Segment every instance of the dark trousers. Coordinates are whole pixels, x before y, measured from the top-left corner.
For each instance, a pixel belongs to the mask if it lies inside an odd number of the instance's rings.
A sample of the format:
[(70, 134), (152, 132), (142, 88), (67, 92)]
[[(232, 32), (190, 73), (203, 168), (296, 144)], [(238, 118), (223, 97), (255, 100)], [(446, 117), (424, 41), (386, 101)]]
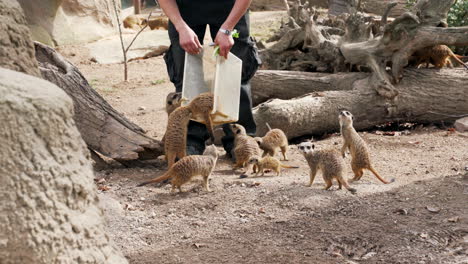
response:
[[(249, 27), (249, 18), (247, 13), (240, 20), (235, 28), (239, 33), (239, 38), (235, 39), (235, 44), (230, 51), (243, 61), (242, 71), (239, 118), (238, 123), (244, 126), (248, 134), (254, 135), (256, 131), (256, 125), (253, 118), (252, 111), (252, 105), (250, 83), (250, 79), (252, 78), (261, 62), (259, 58), (255, 43), (250, 36)], [(177, 92), (182, 92), (182, 87), (184, 66), (185, 52), (181, 47), (179, 43), (179, 34), (171, 22), (168, 29), (171, 45), (164, 57), (171, 82), (174, 84)], [(205, 142), (209, 137), (206, 127), (202, 124), (192, 121), (189, 124), (187, 139), (187, 145), (194, 147), (202, 153), (205, 147)], [(222, 126), (226, 136), (222, 137), (223, 146), (228, 153), (231, 153), (234, 138), (227, 124)], [(189, 26), (197, 35), (199, 40), (202, 45), (206, 29), (207, 24)], [(218, 24), (209, 24), (211, 37), (214, 40), (221, 25), (224, 21), (222, 21)]]

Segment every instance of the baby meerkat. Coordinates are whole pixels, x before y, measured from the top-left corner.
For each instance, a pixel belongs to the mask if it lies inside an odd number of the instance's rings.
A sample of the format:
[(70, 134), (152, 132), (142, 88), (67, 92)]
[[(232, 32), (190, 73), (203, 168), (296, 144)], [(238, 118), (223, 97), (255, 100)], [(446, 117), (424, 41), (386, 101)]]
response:
[(188, 124), (192, 116), (192, 112), (190, 108), (186, 106), (181, 106), (176, 109), (169, 115), (167, 127), (165, 135), (164, 144), (165, 155), (168, 162), (169, 169), (174, 163), (177, 158), (180, 159), (186, 156), (186, 148), (187, 132)]
[(203, 176), (203, 184), (206, 191), (210, 192), (209, 183), (209, 178), (211, 174), (215, 167), (217, 160), (218, 156), (216, 148), (213, 144), (205, 149), (204, 155), (193, 155), (182, 158), (173, 165), (166, 173), (161, 176), (148, 181), (142, 183), (137, 186), (147, 185), (148, 184), (161, 182), (170, 178), (172, 187), (171, 191), (174, 192), (176, 187), (180, 191), (178, 192), (182, 192), (181, 186), (189, 181), (196, 176)]
[[(255, 139), (247, 135), (245, 129), (242, 125), (238, 124), (231, 124), (230, 127), (234, 135), (234, 154), (236, 159), (236, 163), (234, 168), (238, 168), (242, 167), (243, 168), (247, 166), (245, 173), (247, 173), (249, 169), (250, 165), (248, 162), (251, 157), (256, 156), (260, 156), (261, 151)], [(256, 172), (257, 166), (253, 164), (253, 172)]]
[(350, 180), (350, 182), (354, 181), (358, 181), (363, 175), (365, 169), (370, 170), (379, 180), (385, 184), (387, 184), (395, 180), (387, 181), (381, 177), (371, 164), (369, 153), (367, 145), (363, 139), (359, 135), (356, 131), (353, 126), (353, 121), (354, 117), (350, 112), (346, 111), (341, 111), (339, 115), (339, 119), (341, 134), (343, 138), (344, 142), (341, 151), (343, 158), (345, 157), (345, 151), (349, 148), (352, 157), (351, 164), (352, 169), (355, 175), (353, 179)]
[(302, 142), (298, 147), (303, 154), (306, 159), (311, 170), (310, 173), (310, 181), (308, 187), (312, 186), (316, 174), (318, 170), (322, 170), (322, 175), (326, 185), (324, 189), (327, 190), (333, 185), (333, 179), (337, 180), (340, 190), (344, 186), (347, 190), (354, 194), (356, 193), (356, 189), (350, 187), (346, 180), (343, 176), (345, 169), (345, 163), (339, 152), (335, 150), (315, 150), (315, 145), (310, 142)]
[(254, 156), (249, 159), (248, 163), (252, 165), (256, 165), (257, 167), (257, 171), (255, 175), (256, 177), (261, 171), (261, 176), (264, 176), (264, 169), (269, 169), (274, 170), (277, 174), (277, 176), (280, 176), (281, 170), (281, 168), (300, 168), (297, 166), (290, 166), (282, 164), (277, 158), (269, 156), (264, 156), (266, 157), (261, 158), (258, 156)]
[(262, 150), (264, 151), (262, 157), (264, 157), (268, 154), (273, 157), (276, 155), (277, 148), (280, 148), (284, 159), (286, 161), (288, 160), (287, 155), (288, 141), (286, 136), (284, 132), (280, 129), (273, 129), (267, 124), (266, 124), (269, 130), (263, 137), (255, 137), (256, 141)]

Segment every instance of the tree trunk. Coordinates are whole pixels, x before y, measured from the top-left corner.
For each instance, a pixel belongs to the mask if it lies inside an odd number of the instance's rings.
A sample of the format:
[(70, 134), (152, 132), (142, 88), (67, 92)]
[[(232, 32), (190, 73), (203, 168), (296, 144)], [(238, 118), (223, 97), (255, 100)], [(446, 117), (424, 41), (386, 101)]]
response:
[(105, 101), (88, 83), (76, 67), (66, 60), (52, 48), (36, 42), (36, 57), (40, 65), (40, 70), (42, 74), (43, 78), (55, 84), (64, 90), (73, 99), (75, 108), (75, 120), (83, 138), (87, 144), (89, 148), (118, 161), (124, 163), (132, 160), (154, 158), (164, 153), (159, 142), (143, 134), (143, 129), (131, 122), (120, 114)]
[[(339, 131), (338, 114), (340, 110), (348, 110), (356, 117), (354, 122), (356, 129), (368, 129), (380, 124), (393, 121), (422, 123), (446, 121), (451, 122), (468, 113), (468, 76), (464, 69), (445, 69), (441, 70), (425, 69), (413, 69), (404, 71), (405, 77), (397, 88), (399, 95), (398, 100), (389, 102), (372, 90), (368, 88), (372, 81), (372, 77), (362, 78), (349, 77), (349, 90), (333, 91), (325, 91), (318, 94), (312, 94), (289, 100), (274, 99), (258, 106), (254, 109), (254, 114), (257, 125), (257, 135), (263, 136), (267, 130), (265, 123), (269, 123), (272, 128), (280, 128), (291, 138), (312, 134), (316, 135)], [(298, 80), (296, 85), (293, 80), (282, 81), (278, 76), (275, 87), (282, 87), (283, 91), (294, 91), (296, 86), (305, 86), (303, 80)], [(322, 84), (324, 78), (328, 78), (328, 83), (339, 82), (347, 79), (341, 75), (331, 74), (327, 76), (319, 76), (311, 82)], [(329, 90), (335, 90), (334, 85), (328, 85)], [(326, 89), (327, 84), (320, 88)], [(314, 79), (310, 75), (308, 79)], [(256, 87), (253, 87), (255, 93)]]
[(252, 94), (254, 106), (264, 102), (271, 98), (286, 99), (294, 98), (308, 93), (335, 90), (348, 90), (352, 89), (352, 84), (357, 80), (368, 77), (368, 74), (364, 73), (339, 73), (335, 74), (302, 72), (290, 71), (277, 71), (261, 70), (257, 72), (252, 80)]
[(17, 72), (0, 68), (0, 122), (2, 126), (0, 133), (0, 217), (0, 262), (4, 264), (27, 263), (43, 264), (56, 263), (110, 263), (123, 264), (127, 262), (120, 252), (112, 246), (106, 231), (102, 209), (98, 205), (98, 200), (94, 178), (88, 151), (73, 120), (73, 104), (71, 99), (60, 89), (54, 85), (41, 79)]
[[(398, 95), (398, 88), (396, 87), (403, 77), (403, 69), (414, 52), (424, 47), (439, 45), (468, 45), (468, 27), (461, 27), (445, 28), (448, 11), (456, 0), (419, 0), (411, 12), (407, 12), (396, 18), (390, 24), (386, 24), (387, 17), (396, 3), (388, 3), (384, 13), (386, 14), (380, 21), (371, 16), (356, 11), (360, 9), (361, 0), (330, 0), (330, 13), (335, 9), (340, 15), (321, 19), (317, 19), (317, 12), (312, 9), (308, 9), (298, 0), (292, 5), (288, 14), (290, 22), (282, 27), (274, 37), (279, 41), (262, 52), (262, 58), (269, 69), (296, 70), (322, 72), (347, 72), (351, 70), (366, 68), (373, 73), (369, 88), (374, 90), (389, 101), (395, 100)], [(282, 56), (286, 51), (288, 56)]]

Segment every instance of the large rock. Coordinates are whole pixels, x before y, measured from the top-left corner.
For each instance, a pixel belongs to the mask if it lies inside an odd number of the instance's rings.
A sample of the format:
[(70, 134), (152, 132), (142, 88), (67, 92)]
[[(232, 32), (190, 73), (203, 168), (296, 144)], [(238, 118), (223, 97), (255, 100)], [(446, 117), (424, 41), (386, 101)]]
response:
[(2, 67), (36, 76), (40, 76), (39, 69), (35, 58), (33, 42), (30, 37), (30, 32), (22, 10), (16, 0), (0, 0), (0, 67)]
[[(160, 51), (161, 54), (168, 50), (170, 43), (167, 31), (163, 30), (154, 30), (150, 31), (143, 31), (137, 38), (132, 45), (127, 54), (127, 59), (130, 60), (136, 58), (143, 57), (153, 51)], [(123, 56), (120, 39), (121, 38), (117, 35), (105, 39), (91, 43), (85, 46), (89, 49), (91, 55), (97, 62), (102, 64), (117, 63), (123, 62)], [(135, 33), (123, 35), (125, 48), (132, 41), (135, 36)]]
[(0, 68), (0, 122), (3, 126), (0, 130), (0, 223), (0, 263), (5, 264), (23, 263), (27, 264), (70, 263), (127, 263), (126, 259), (112, 246), (105, 230), (102, 209), (98, 207), (98, 199), (91, 163), (87, 157), (89, 153), (73, 121), (73, 106), (72, 101), (63, 90), (44, 80), (6, 69)]
[[(117, 25), (112, 0), (18, 0), (24, 11), (32, 32), (32, 36), (34, 40), (50, 45), (78, 44), (93, 41), (117, 32)], [(120, 12), (120, 1), (116, 0), (117, 6)]]
[(459, 119), (455, 121), (454, 126), (457, 131), (462, 132), (468, 131), (468, 117), (464, 117), (464, 118)]

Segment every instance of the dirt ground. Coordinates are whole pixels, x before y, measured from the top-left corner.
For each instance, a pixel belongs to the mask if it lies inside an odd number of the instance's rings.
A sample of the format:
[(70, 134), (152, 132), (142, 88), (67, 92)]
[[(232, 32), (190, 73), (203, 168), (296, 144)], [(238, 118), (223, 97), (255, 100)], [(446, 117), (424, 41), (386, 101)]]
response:
[[(386, 136), (375, 132), (360, 132), (361, 136), (368, 142), (374, 166), (386, 179), (395, 178), (395, 183), (384, 185), (368, 171), (361, 181), (352, 185), (359, 191), (355, 196), (344, 190), (323, 191), (323, 179), (318, 175), (312, 187), (307, 187), (309, 167), (295, 145), (289, 146), (290, 160), (285, 164), (301, 166), (299, 169), (284, 169), (281, 176), (239, 178), (240, 172), (233, 172), (229, 160), (222, 155), (209, 183), (214, 192), (208, 193), (201, 188), (201, 179), (185, 186), (185, 193), (171, 195), (169, 186), (158, 187), (154, 186), (134, 187), (140, 182), (162, 174), (166, 169), (163, 161), (157, 161), (144, 168), (126, 168), (116, 165), (107, 170), (97, 172), (96, 179), (104, 179), (97, 186), (108, 223), (108, 233), (131, 263), (468, 263), (468, 139), (433, 126), (420, 126), (398, 136)], [(92, 86), (119, 111), (146, 130), (148, 135), (160, 139), (164, 133), (166, 122), (164, 103), (166, 94), (174, 89), (168, 78), (163, 58), (159, 57), (131, 62), (129, 66), (130, 82), (123, 82), (123, 64), (100, 65), (92, 62), (84, 47), (67, 46), (57, 49), (81, 70)], [(279, 12), (253, 14), (252, 32), (260, 38), (266, 38), (270, 31), (266, 25), (278, 22), (283, 13)], [(341, 140), (338, 134), (316, 143), (318, 148), (340, 148)], [(350, 165), (346, 176), (352, 177)]]

